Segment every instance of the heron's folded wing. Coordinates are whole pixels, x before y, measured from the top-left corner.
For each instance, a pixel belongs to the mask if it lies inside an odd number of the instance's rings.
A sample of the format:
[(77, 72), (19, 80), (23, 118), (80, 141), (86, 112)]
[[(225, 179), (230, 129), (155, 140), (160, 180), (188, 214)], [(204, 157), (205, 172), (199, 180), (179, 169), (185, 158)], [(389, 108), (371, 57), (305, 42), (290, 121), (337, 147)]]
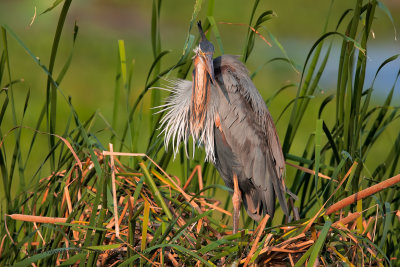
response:
[[(216, 68), (216, 78), (219, 82), (220, 98), (220, 104), (218, 110), (222, 123), (227, 141), (230, 145), (233, 152), (242, 166), (244, 175), (251, 179), (255, 186), (265, 191), (265, 201), (268, 206), (270, 202), (274, 203), (272, 188), (278, 198), (284, 213), (288, 213), (285, 197), (285, 190), (284, 177), (285, 163), (281, 148), (272, 118), (266, 106), (264, 101), (248, 75), (247, 68), (235, 57), (225, 55), (215, 60), (214, 65)], [(273, 209), (269, 206), (268, 210)]]

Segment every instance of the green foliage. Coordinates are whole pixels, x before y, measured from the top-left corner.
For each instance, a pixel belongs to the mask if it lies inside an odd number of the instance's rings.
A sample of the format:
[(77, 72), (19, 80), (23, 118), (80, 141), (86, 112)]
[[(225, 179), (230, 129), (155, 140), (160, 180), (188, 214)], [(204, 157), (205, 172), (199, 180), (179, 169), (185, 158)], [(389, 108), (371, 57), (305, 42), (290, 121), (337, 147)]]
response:
[[(337, 31), (324, 33), (315, 43), (309, 53), (304, 67), (283, 145), (284, 152), (288, 155), (295, 138), (298, 129), (312, 100), (308, 96), (315, 95), (318, 84), (326, 64), (326, 60), (330, 57), (332, 42), (329, 43), (324, 56), (321, 48), (328, 39), (336, 35), (341, 37), (342, 41), (337, 79), (337, 87), (335, 99), (336, 105), (335, 111), (336, 117), (332, 124), (327, 121), (331, 121), (332, 109), (328, 112), (321, 111), (333, 100), (332, 96), (327, 97), (321, 105), (319, 115), (327, 139), (320, 150), (319, 128), (316, 129), (315, 138), (311, 135), (309, 140), (316, 140), (308, 143), (304, 151), (303, 157), (314, 160), (311, 164), (307, 164), (307, 168), (321, 171), (341, 180), (352, 162), (358, 162), (356, 172), (346, 182), (345, 190), (337, 193), (331, 201), (335, 202), (344, 197), (393, 176), (395, 172), (388, 173), (388, 169), (398, 169), (398, 161), (389, 160), (385, 166), (379, 164), (374, 171), (366, 163), (377, 160), (369, 152), (377, 142), (378, 138), (389, 125), (394, 123), (398, 117), (398, 108), (391, 106), (394, 90), (398, 77), (393, 77), (393, 85), (382, 107), (375, 107), (371, 105), (371, 95), (374, 89), (374, 81), (383, 67), (397, 59), (397, 55), (391, 57), (384, 61), (377, 71), (374, 80), (371, 85), (365, 84), (368, 51), (367, 46), (375, 16), (376, 7), (380, 6), (376, 0), (363, 4), (363, 1), (356, 1), (354, 10), (344, 12), (338, 23)], [(304, 215), (316, 205), (315, 199), (319, 199), (319, 195), (323, 193), (323, 203), (333, 192), (334, 188), (330, 183), (324, 182), (320, 183), (315, 179), (310, 181), (309, 175), (298, 171), (291, 189), (295, 194), (306, 196), (302, 200), (300, 209)], [(377, 204), (380, 210), (384, 210), (389, 204), (386, 200), (387, 191), (374, 198), (369, 198), (360, 202), (360, 211)], [(377, 236), (382, 234), (381, 244), (385, 244), (386, 236), (385, 228), (382, 223), (378, 230)], [(320, 166), (341, 166), (344, 159), (346, 167), (337, 172)], [(347, 19), (348, 23), (343, 34), (339, 31), (341, 24), (346, 22)], [(371, 209), (365, 213), (371, 215), (376, 212)], [(399, 150), (398, 144), (394, 144), (393, 149)], [(376, 173), (380, 173), (378, 180)], [(397, 223), (391, 218), (392, 223)], [(393, 229), (393, 235), (397, 232)], [(311, 142), (315, 143), (314, 148)]]

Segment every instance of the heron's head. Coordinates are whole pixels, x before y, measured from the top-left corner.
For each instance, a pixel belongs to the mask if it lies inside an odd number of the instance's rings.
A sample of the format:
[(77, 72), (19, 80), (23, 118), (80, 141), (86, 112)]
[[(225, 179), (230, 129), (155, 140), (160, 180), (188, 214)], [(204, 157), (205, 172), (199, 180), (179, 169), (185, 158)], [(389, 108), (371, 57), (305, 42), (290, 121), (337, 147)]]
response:
[(210, 78), (213, 83), (215, 83), (214, 74), (213, 59), (214, 47), (212, 43), (208, 41), (206, 37), (202, 28), (201, 22), (199, 21), (197, 25), (198, 25), (198, 27), (201, 38), (200, 42), (198, 46), (195, 50), (195, 55), (193, 59), (194, 59), (195, 71), (204, 71), (208, 73)]

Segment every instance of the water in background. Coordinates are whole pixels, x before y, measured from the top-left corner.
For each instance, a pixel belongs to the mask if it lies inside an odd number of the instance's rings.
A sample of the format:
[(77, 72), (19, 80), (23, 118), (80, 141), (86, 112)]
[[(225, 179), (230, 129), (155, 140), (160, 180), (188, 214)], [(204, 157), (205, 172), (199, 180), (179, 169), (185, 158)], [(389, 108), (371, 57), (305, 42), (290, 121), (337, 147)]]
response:
[[(368, 46), (366, 77), (364, 84), (364, 90), (370, 87), (380, 65), (387, 59), (397, 54), (400, 54), (400, 42), (395, 40), (393, 39), (386, 42), (371, 40)], [(393, 85), (400, 69), (400, 56), (398, 59), (388, 64), (380, 70), (379, 74), (376, 79), (374, 87), (374, 96), (379, 99), (386, 97)], [(327, 91), (336, 89), (338, 65), (339, 64), (341, 43), (335, 42), (334, 46), (319, 85), (322, 90), (327, 90)], [(280, 41), (292, 58), (301, 66), (303, 65), (306, 59), (307, 55), (313, 44), (313, 40), (298, 40), (284, 39)], [(398, 81), (395, 87), (394, 100), (393, 105), (400, 105), (400, 81)], [(323, 55), (327, 49), (324, 47), (321, 54)]]

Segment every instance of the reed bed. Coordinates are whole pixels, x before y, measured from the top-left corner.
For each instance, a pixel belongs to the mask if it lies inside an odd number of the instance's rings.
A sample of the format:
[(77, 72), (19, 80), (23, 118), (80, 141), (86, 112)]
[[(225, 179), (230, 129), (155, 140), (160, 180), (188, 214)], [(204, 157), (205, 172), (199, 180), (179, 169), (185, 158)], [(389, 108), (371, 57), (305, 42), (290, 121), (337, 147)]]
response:
[[(30, 239), (23, 242), (16, 243), (9, 232), (3, 239), (10, 239), (27, 257), (14, 266), (40, 265), (51, 262), (63, 266), (75, 265), (120, 266), (155, 265), (166, 266), (198, 265), (213, 266), (228, 266), (232, 264), (271, 266), (302, 266), (311, 262), (323, 266), (344, 262), (351, 266), (361, 262), (373, 266), (383, 266), (390, 261), (374, 243), (376, 236), (376, 228), (381, 219), (378, 214), (366, 217), (364, 212), (346, 212), (342, 210), (349, 203), (341, 201), (317, 212), (311, 220), (300, 219), (273, 227), (265, 227), (270, 217), (265, 216), (255, 229), (242, 229), (236, 234), (232, 234), (231, 225), (224, 224), (216, 218), (224, 214), (231, 217), (231, 213), (223, 208), (220, 202), (204, 196), (204, 192), (211, 188), (200, 186), (199, 193), (190, 192), (186, 189), (194, 179), (202, 180), (201, 168), (195, 168), (185, 184), (181, 184), (179, 177), (169, 175), (152, 160), (143, 154), (113, 152), (115, 151), (96, 151), (101, 168), (105, 171), (103, 177), (96, 176), (93, 162), (88, 158), (76, 164), (69, 170), (64, 170), (40, 180), (39, 191), (28, 193), (28, 198), (21, 210), (31, 210), (32, 214), (8, 214), (5, 221), (6, 230), (10, 220), (20, 222), (23, 230)], [(147, 165), (144, 161), (139, 164), (142, 169), (140, 172), (134, 171), (120, 162), (120, 156), (147, 158)], [(53, 209), (55, 217), (47, 217), (45, 211)], [(361, 233), (357, 227), (358, 222), (364, 227)], [(351, 172), (350, 168), (343, 180), (347, 179)], [(298, 214), (298, 210), (292, 206), (294, 214)], [(2, 245), (0, 252), (7, 252)], [(343, 182), (336, 186), (338, 191)], [(393, 177), (399, 183), (400, 177)], [(382, 185), (381, 190), (388, 188)], [(340, 210), (334, 206), (340, 205)]]

